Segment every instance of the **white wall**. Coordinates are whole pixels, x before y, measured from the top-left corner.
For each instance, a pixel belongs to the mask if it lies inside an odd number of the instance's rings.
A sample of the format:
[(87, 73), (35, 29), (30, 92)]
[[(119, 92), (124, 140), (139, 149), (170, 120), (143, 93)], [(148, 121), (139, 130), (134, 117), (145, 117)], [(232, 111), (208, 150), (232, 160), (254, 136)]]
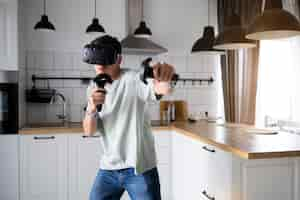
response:
[[(81, 62), (81, 47), (91, 39), (84, 34), (86, 27), (90, 22), (93, 16), (92, 1), (76, 0), (55, 0), (47, 1), (47, 14), (56, 27), (57, 31), (53, 33), (47, 33), (35, 32), (33, 29), (34, 24), (40, 19), (41, 7), (41, 1), (37, 0), (26, 0), (25, 13), (26, 11), (26, 45), (27, 49), (26, 53), (27, 81), (27, 88), (32, 87), (31, 80), (31, 74), (59, 76), (95, 76), (91, 67)], [(190, 50), (194, 41), (202, 35), (203, 28), (207, 23), (207, 0), (154, 0), (148, 1), (144, 0), (144, 6), (145, 18), (148, 25), (151, 27), (153, 34), (152, 40), (168, 48), (169, 52), (154, 58), (158, 61), (162, 59), (174, 65), (181, 77), (196, 78), (201, 78), (218, 77), (219, 65), (219, 61), (217, 57), (199, 56), (190, 56)], [(174, 94), (166, 99), (180, 99), (187, 100), (189, 104), (189, 110), (196, 113), (207, 111), (212, 114), (216, 113), (217, 96), (218, 92), (217, 87), (217, 82), (211, 85), (194, 86), (188, 85), (183, 86), (179, 84), (176, 88)], [(110, 0), (98, 0), (98, 15), (101, 21), (108, 33), (117, 36), (121, 39), (125, 36), (126, 32), (125, 21), (125, 1)], [(82, 85), (79, 81), (50, 81), (50, 86), (56, 88), (64, 94), (68, 98), (71, 121), (80, 121), (83, 114), (82, 109), (85, 103), (85, 93), (86, 85)], [(47, 105), (27, 104), (27, 122), (48, 121), (56, 121), (55, 114), (61, 111), (60, 105)], [(145, 56), (124, 56), (124, 61), (122, 67), (137, 68)], [(211, 0), (211, 23), (216, 24), (216, 17), (213, 17), (216, 10), (216, 0)], [(153, 120), (158, 119), (159, 115), (158, 105), (152, 105), (151, 110)], [(43, 87), (48, 85), (43, 82), (38, 82), (38, 86)]]
[[(49, 19), (55, 26), (57, 30), (55, 33), (37, 32), (33, 29), (34, 25), (38, 22), (43, 11), (43, 1), (39, 0), (27, 0), (24, 8), (26, 13), (26, 17), (27, 49), (33, 50), (40, 49), (45, 50), (43, 49), (67, 50), (76, 51), (80, 50), (85, 43), (91, 39), (85, 33), (86, 27), (90, 24), (94, 14), (94, 0), (46, 0), (47, 9), (46, 14), (48, 15)], [(125, 35), (125, 0), (97, 0), (97, 15), (101, 23), (105, 28), (107, 33), (112, 34), (121, 38)]]

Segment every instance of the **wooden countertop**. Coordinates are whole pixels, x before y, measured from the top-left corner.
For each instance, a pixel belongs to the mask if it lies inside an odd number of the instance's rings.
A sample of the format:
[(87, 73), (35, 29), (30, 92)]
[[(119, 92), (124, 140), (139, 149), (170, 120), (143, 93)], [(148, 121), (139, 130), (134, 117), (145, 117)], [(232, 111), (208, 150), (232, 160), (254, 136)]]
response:
[[(72, 124), (68, 127), (62, 127), (51, 124), (48, 127), (47, 124), (41, 124), (41, 126), (35, 125), (37, 127), (23, 128), (19, 130), (19, 134), (23, 135), (40, 134), (69, 134), (67, 133), (74, 134), (81, 134), (83, 133), (83, 129), (81, 125), (81, 123), (76, 123)], [(157, 126), (153, 127), (153, 130), (171, 130), (172, 127), (170, 126), (163, 126), (155, 125)]]
[[(176, 122), (169, 126), (157, 126), (152, 129), (157, 130), (174, 130), (177, 132), (219, 148), (232, 153), (246, 159), (260, 159), (267, 158), (290, 157), (300, 157), (300, 135), (297, 135), (284, 132), (279, 132), (276, 134), (253, 134), (246, 131), (254, 127), (238, 125), (217, 125), (213, 123), (201, 122), (194, 123), (182, 122)], [(83, 129), (80, 127), (72, 127), (68, 128), (58, 127), (48, 127), (46, 128), (28, 128), (19, 130), (19, 134), (41, 134), (82, 133)]]
[(217, 147), (223, 150), (231, 152), (234, 154), (246, 159), (262, 159), (267, 158), (290, 157), (300, 157), (300, 135), (297, 135), (285, 132), (279, 132), (276, 134), (257, 134), (249, 133), (246, 131), (254, 128), (250, 126), (236, 125), (229, 125), (228, 127), (205, 122), (200, 122), (193, 124), (188, 123), (184, 122), (177, 122), (173, 127), (173, 129), (180, 133)]

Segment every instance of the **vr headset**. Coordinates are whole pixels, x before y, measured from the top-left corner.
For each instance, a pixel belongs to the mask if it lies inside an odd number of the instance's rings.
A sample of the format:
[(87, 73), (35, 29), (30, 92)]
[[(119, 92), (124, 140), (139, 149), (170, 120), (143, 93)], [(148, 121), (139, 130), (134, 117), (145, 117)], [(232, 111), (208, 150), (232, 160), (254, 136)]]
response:
[(83, 61), (89, 64), (96, 64), (105, 66), (115, 64), (117, 60), (118, 54), (117, 50), (111, 46), (107, 45), (100, 45), (102, 46), (92, 43), (85, 45), (83, 51)]

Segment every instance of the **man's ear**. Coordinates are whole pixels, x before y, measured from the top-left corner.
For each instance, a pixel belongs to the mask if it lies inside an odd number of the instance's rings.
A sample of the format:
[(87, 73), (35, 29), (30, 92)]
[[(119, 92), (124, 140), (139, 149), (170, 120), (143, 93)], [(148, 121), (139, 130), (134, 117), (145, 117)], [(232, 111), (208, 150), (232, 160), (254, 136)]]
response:
[(120, 65), (122, 61), (122, 55), (119, 54), (117, 57), (116, 64)]

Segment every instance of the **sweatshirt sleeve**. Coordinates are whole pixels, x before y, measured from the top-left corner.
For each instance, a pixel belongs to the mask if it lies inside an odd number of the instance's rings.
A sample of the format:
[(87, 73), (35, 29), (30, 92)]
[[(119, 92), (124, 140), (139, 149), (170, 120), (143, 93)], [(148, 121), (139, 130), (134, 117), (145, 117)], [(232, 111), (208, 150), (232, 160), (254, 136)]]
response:
[(154, 79), (147, 79), (147, 84), (142, 81), (142, 76), (140, 72), (136, 74), (135, 82), (137, 90), (138, 96), (142, 101), (149, 102), (155, 102), (159, 100), (160, 98), (161, 97), (155, 94), (154, 85)]

